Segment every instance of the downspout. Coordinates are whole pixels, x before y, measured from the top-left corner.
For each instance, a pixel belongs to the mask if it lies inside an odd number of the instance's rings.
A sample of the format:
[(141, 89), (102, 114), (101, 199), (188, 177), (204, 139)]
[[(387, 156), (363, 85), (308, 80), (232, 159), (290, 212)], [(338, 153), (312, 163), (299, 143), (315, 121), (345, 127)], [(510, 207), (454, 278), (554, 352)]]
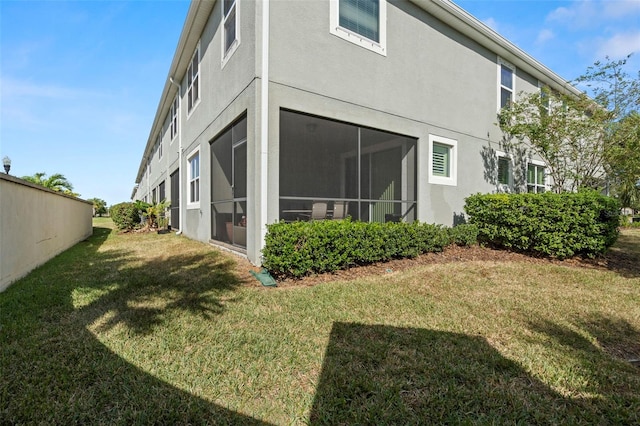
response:
[(181, 210), (183, 205), (182, 198), (183, 193), (182, 186), (182, 154), (183, 156), (182, 140), (181, 136), (182, 132), (182, 124), (181, 119), (182, 115), (181, 104), (181, 85), (175, 82), (173, 78), (170, 75), (169, 80), (170, 83), (178, 88), (178, 132), (179, 156), (179, 168), (178, 172), (179, 184), (179, 230), (176, 235), (182, 234), (183, 230), (183, 215)]
[(261, 114), (260, 149), (260, 168), (261, 172), (260, 187), (260, 223), (259, 247), (260, 253), (264, 247), (264, 243), (267, 230), (268, 212), (268, 157), (269, 145), (268, 141), (269, 133), (269, 35), (269, 15), (270, 5), (269, 0), (263, 0), (262, 5), (262, 50), (261, 73), (261, 106), (260, 110)]

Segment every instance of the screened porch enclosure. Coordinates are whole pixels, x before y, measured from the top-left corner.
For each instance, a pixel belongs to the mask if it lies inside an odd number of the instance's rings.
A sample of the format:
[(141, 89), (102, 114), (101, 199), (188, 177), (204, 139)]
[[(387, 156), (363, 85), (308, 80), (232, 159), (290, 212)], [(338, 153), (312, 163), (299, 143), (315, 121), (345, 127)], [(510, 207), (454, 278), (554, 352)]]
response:
[[(355, 220), (378, 222), (397, 221), (412, 222), (416, 216), (416, 139), (391, 133), (285, 110), (280, 110), (280, 219), (288, 221), (316, 219), (341, 219), (346, 215)], [(326, 204), (326, 211), (314, 207)]]
[(211, 239), (246, 249), (247, 234), (246, 232), (247, 222), (247, 123), (246, 116), (238, 121), (214, 140), (211, 145)]

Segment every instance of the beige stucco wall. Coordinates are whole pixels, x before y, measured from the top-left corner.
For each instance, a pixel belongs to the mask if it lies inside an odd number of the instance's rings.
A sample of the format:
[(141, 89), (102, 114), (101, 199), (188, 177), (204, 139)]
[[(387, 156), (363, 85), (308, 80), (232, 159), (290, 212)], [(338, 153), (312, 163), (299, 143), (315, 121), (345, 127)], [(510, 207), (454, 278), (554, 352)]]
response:
[(0, 174), (0, 291), (5, 290), (11, 283), (27, 274), (33, 269), (70, 247), (92, 235), (92, 204), (83, 200), (59, 194), (5, 174)]

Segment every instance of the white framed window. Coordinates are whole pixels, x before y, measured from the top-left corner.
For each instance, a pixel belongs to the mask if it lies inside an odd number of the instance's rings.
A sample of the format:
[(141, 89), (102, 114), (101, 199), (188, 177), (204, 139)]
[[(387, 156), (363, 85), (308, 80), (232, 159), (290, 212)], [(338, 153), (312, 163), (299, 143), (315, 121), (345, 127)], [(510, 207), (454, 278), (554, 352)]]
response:
[(240, 0), (224, 0), (221, 2), (223, 21), (222, 54), (222, 66), (224, 66), (240, 44), (239, 23), (239, 6)]
[(187, 208), (198, 208), (200, 205), (200, 153), (199, 148), (191, 152), (188, 158), (188, 197)]
[(511, 192), (513, 185), (513, 163), (511, 157), (504, 152), (500, 151), (496, 151), (497, 162), (496, 163), (497, 168), (496, 173), (496, 182), (499, 192)]
[(173, 101), (171, 105), (170, 112), (170, 140), (173, 141), (177, 135), (178, 131), (178, 105), (179, 99), (177, 94)]
[(527, 192), (532, 193), (542, 193), (547, 191), (547, 178), (546, 167), (544, 163), (539, 161), (533, 160), (529, 160), (527, 167)]
[(436, 184), (457, 186), (457, 141), (452, 139), (442, 137), (433, 135), (429, 135), (429, 183)]
[(549, 87), (543, 83), (539, 81), (538, 86), (540, 91), (541, 103), (541, 114), (548, 115), (551, 110), (551, 102), (550, 95), (549, 91), (550, 91)]
[(498, 58), (498, 110), (502, 109), (510, 104), (514, 101), (515, 89), (515, 82), (516, 70), (515, 66), (500, 58)]
[(355, 44), (375, 52), (386, 57), (386, 40), (387, 32), (386, 28), (387, 12), (387, 7), (386, 0), (330, 0), (330, 33)]
[(199, 102), (200, 98), (199, 69), (200, 69), (200, 42), (198, 45), (191, 60), (187, 70), (187, 104), (188, 106), (187, 111), (189, 115)]
[(162, 159), (163, 155), (163, 145), (161, 135), (158, 135), (157, 139), (158, 151), (158, 158), (159, 160)]

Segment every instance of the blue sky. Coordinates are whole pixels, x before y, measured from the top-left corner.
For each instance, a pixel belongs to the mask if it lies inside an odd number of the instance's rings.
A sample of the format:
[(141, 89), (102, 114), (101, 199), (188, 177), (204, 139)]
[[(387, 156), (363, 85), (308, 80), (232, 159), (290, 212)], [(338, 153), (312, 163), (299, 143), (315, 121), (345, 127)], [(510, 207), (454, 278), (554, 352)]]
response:
[[(12, 161), (11, 173), (17, 176), (31, 175), (37, 172), (65, 174), (83, 198), (99, 197), (109, 204), (129, 200), (148, 135), (189, 4), (187, 0), (171, 1), (58, 1), (0, 0), (0, 157), (9, 156)], [(458, 4), (567, 80), (580, 76), (594, 61), (608, 55), (617, 59), (635, 51), (630, 70), (640, 70), (640, 0), (599, 0), (553, 1), (513, 0), (508, 1), (458, 0)]]

